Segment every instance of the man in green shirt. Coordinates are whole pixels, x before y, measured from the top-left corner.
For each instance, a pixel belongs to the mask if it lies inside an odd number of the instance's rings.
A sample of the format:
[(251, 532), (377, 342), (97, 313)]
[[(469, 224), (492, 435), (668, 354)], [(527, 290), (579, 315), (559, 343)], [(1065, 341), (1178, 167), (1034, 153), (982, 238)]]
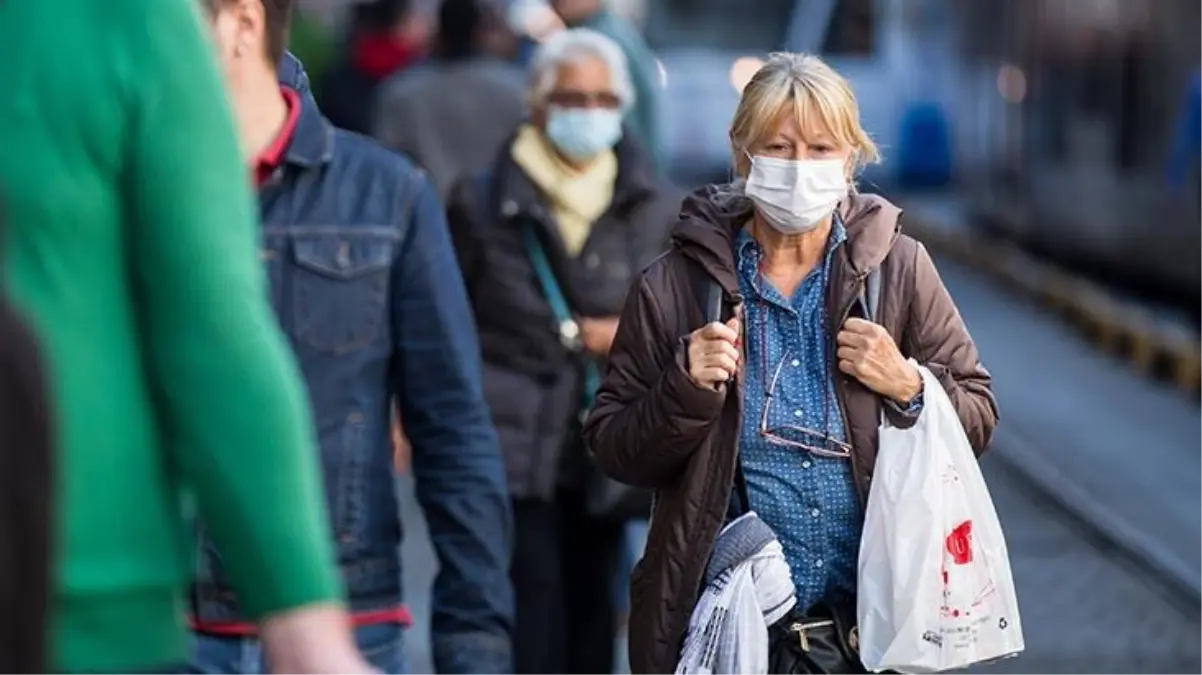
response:
[(8, 216), (0, 270), (14, 301), (42, 343), (56, 425), (55, 561), (50, 616), (50, 669), (56, 672), (145, 672), (182, 665), (187, 645), (182, 599), (192, 572), (192, 541), (183, 486), (190, 487), (249, 617), (258, 623), (273, 669), (283, 672), (369, 672), (355, 648), (341, 597), (322, 497), (312, 425), (301, 382), (268, 304), (248, 173), (241, 157), (225, 95), (193, 0), (3, 0), (0, 11), (0, 191)]

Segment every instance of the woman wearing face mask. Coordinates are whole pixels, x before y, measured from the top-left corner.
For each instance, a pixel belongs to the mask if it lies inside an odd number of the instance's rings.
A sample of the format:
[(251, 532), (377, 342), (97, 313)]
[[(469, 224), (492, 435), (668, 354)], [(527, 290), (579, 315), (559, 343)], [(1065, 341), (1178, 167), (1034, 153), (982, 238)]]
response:
[(623, 515), (598, 513), (587, 500), (593, 467), (582, 445), (580, 419), (589, 406), (629, 288), (640, 271), (663, 250), (680, 201), (657, 182), (648, 156), (623, 132), (622, 117), (634, 102), (623, 52), (606, 37), (587, 29), (561, 30), (543, 44), (531, 63), (528, 97), (531, 117), (515, 131), (489, 169), (463, 178), (450, 192), (448, 219), (478, 326), (483, 356), (483, 383), (506, 460), (515, 516), (516, 539), (512, 576), (518, 605), (514, 649), (517, 673), (611, 673), (615, 623), (611, 581), (623, 549)]
[[(687, 198), (674, 231), (672, 251), (641, 273), (624, 309), (605, 377), (584, 433), (602, 468), (620, 481), (655, 489), (658, 496), (645, 555), (633, 577), (630, 649), (633, 673), (673, 672), (720, 528), (737, 516), (752, 509), (778, 538), (791, 576), (795, 613), (804, 614), (819, 603), (853, 607), (863, 510), (873, 472), (880, 414), (898, 427), (912, 426), (923, 410), (922, 379), (907, 358), (929, 367), (949, 394), (976, 451), (983, 452), (998, 418), (989, 375), (927, 251), (900, 231), (900, 210), (880, 197), (856, 193), (853, 180), (858, 168), (877, 159), (877, 149), (860, 125), (857, 102), (847, 82), (818, 58), (799, 54), (773, 54), (745, 88), (730, 130), (736, 182), (702, 189)], [(704, 325), (703, 306), (707, 284), (722, 290), (721, 321)], [(879, 301), (869, 321), (864, 286), (871, 275), (879, 284)]]

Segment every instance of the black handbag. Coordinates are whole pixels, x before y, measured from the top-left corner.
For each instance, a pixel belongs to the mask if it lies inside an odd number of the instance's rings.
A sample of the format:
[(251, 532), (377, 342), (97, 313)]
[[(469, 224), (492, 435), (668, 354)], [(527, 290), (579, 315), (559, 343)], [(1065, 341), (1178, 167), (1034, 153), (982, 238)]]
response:
[(795, 612), (785, 617), (769, 628), (769, 674), (854, 674), (868, 673), (859, 657), (859, 637), (856, 622), (856, 607), (854, 601), (820, 603), (805, 613)]

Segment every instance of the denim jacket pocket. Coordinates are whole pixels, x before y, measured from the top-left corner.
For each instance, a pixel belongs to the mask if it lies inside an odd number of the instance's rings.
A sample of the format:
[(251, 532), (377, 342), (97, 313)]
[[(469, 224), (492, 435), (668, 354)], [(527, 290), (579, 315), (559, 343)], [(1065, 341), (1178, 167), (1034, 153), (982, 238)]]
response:
[(369, 344), (376, 338), (387, 317), (385, 307), (389, 285), (389, 272), (392, 262), (395, 236), (381, 229), (367, 232), (350, 230), (333, 234), (298, 234), (293, 236), (293, 252), (296, 270), (292, 286), (294, 329), (296, 340), (315, 349), (341, 354), (353, 351)]

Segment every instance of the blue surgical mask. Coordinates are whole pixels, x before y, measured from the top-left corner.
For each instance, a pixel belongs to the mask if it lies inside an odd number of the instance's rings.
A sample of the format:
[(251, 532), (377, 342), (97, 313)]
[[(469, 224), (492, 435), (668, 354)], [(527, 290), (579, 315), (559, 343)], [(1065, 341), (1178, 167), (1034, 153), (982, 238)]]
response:
[(614, 146), (622, 135), (622, 116), (620, 111), (603, 108), (567, 108), (556, 106), (549, 106), (546, 128), (546, 136), (564, 156), (576, 161), (585, 161)]

